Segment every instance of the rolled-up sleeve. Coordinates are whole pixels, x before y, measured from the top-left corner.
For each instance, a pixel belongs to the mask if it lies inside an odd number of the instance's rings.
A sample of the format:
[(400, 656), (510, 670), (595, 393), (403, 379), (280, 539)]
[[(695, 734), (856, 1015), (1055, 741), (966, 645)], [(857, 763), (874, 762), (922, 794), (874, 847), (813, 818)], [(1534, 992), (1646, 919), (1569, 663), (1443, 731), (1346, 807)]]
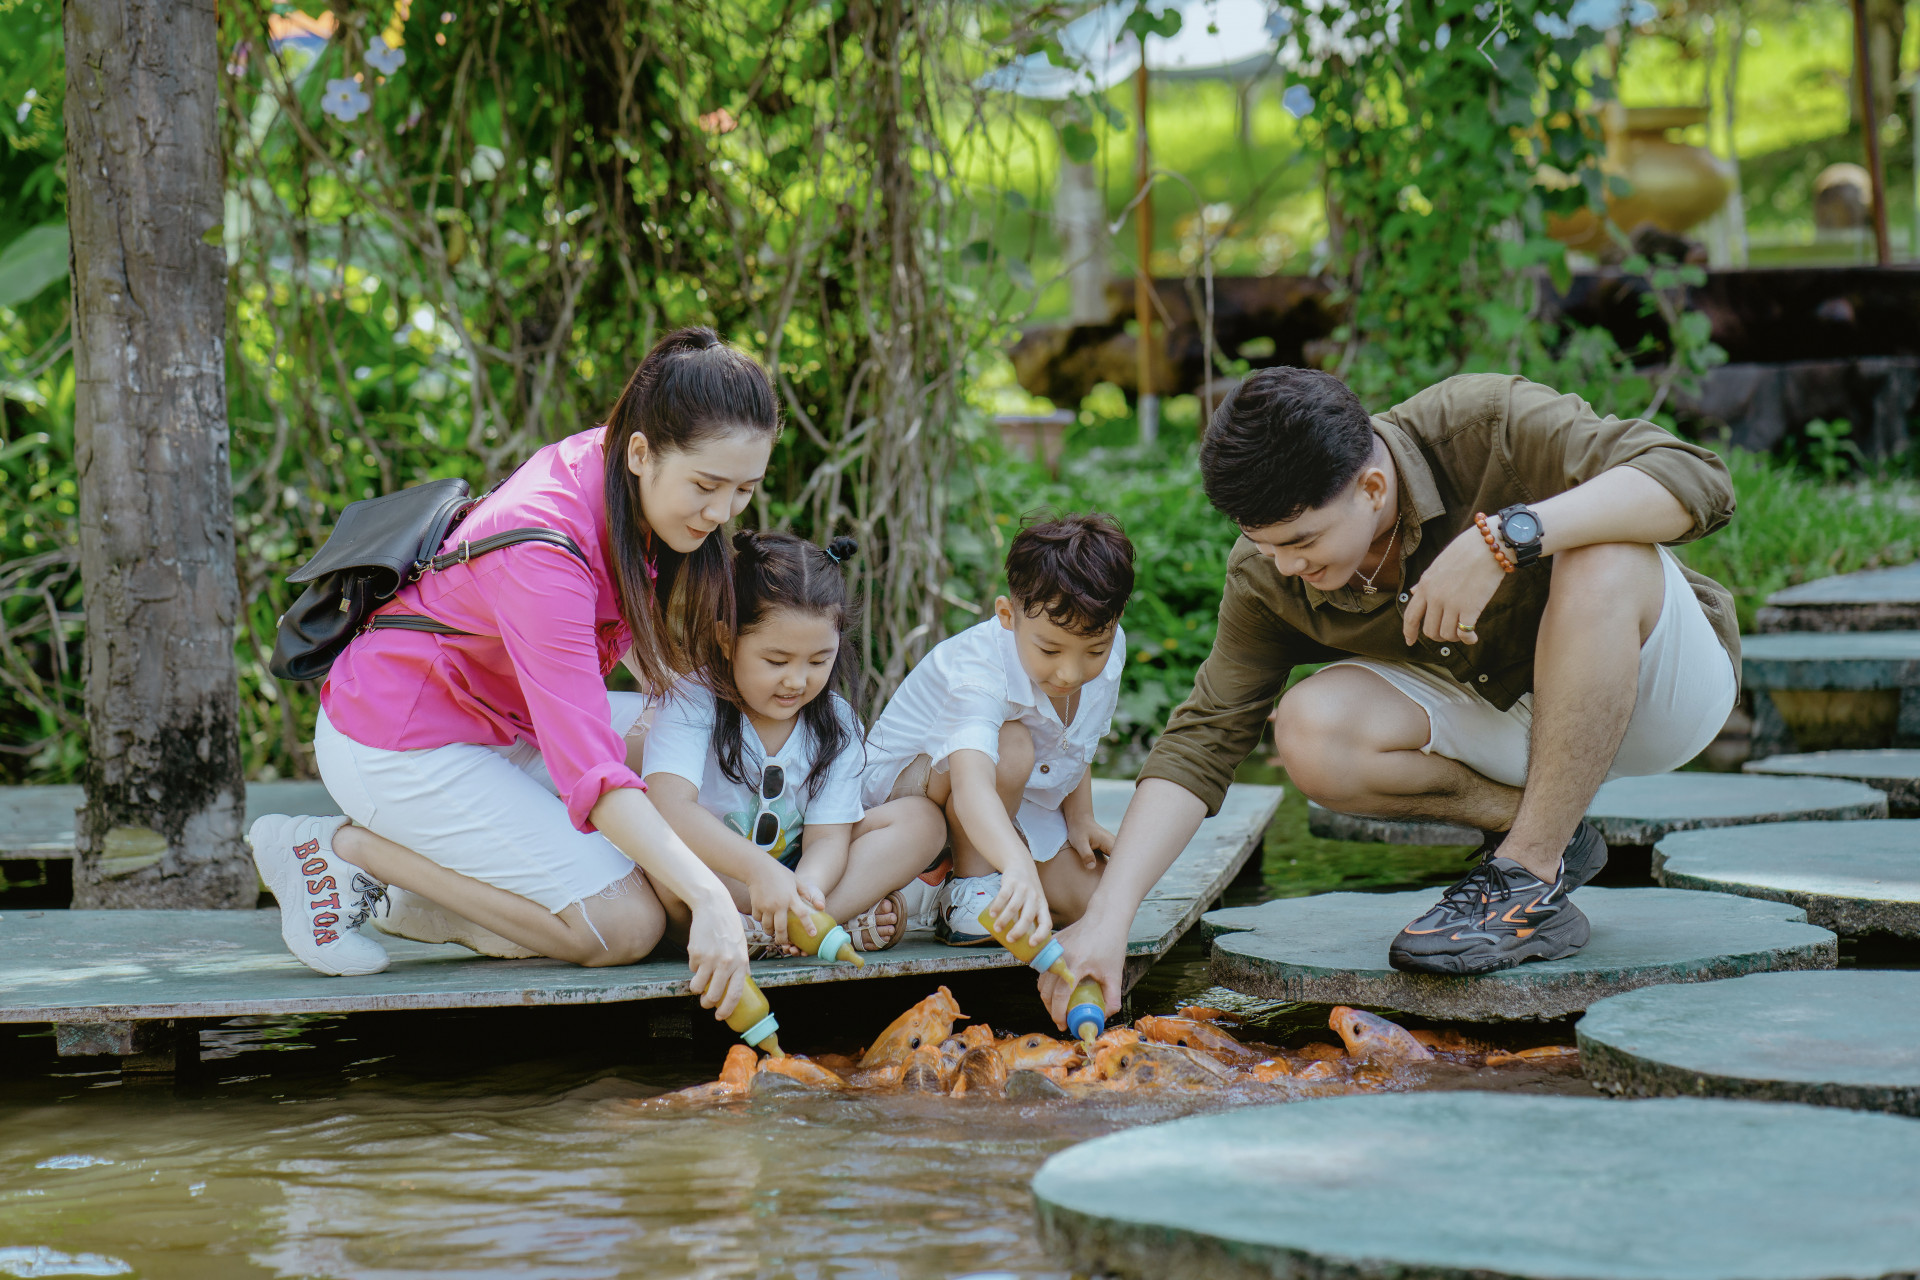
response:
[(586, 833), (595, 830), (588, 816), (606, 792), (621, 788), (646, 789), (643, 780), (626, 764), (627, 742), (612, 728), (595, 618), (596, 582), (578, 561), (560, 548), (531, 544), (503, 549), (489, 558), (501, 641), (516, 674), (532, 722), (533, 736), (574, 827)]
[(1541, 499), (1562, 492), (1619, 466), (1630, 466), (1654, 478), (1680, 502), (1692, 520), (1692, 526), (1676, 543), (1698, 539), (1728, 523), (1736, 502), (1726, 464), (1712, 451), (1679, 438), (1653, 422), (1634, 418), (1601, 417), (1582, 399), (1516, 377), (1510, 385), (1505, 428), (1499, 441), (1518, 480)]
[(1176, 708), (1139, 774), (1139, 779), (1160, 778), (1175, 782), (1205, 802), (1209, 816), (1218, 812), (1236, 769), (1258, 743), (1267, 717), (1297, 663), (1306, 659), (1309, 643), (1261, 602), (1246, 576), (1250, 561), (1258, 563), (1259, 554), (1243, 542), (1230, 557), (1217, 631), (1210, 654), (1199, 669), (1191, 695)]

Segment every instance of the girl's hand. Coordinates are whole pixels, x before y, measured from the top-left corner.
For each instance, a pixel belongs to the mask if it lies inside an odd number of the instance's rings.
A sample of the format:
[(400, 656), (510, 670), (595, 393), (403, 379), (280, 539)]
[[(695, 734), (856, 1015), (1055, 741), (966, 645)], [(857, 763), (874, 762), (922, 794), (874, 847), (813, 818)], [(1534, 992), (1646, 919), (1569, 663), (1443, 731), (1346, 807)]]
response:
[(1413, 588), (1404, 612), (1403, 633), (1406, 644), (1413, 645), (1420, 634), (1439, 642), (1478, 643), (1473, 628), (1506, 575), (1476, 526), (1470, 526), (1443, 549)]
[(1068, 820), (1068, 841), (1087, 871), (1097, 870), (1100, 864), (1095, 852), (1111, 854), (1116, 837), (1090, 816), (1082, 821)]
[(729, 900), (722, 898), (715, 904), (693, 906), (687, 947), (692, 976), (690, 990), (699, 995), (702, 1007), (714, 1008), (716, 1020), (723, 1021), (732, 1014), (744, 992), (748, 974), (748, 958), (745, 937), (738, 915)]
[(787, 913), (798, 908), (804, 916), (807, 910), (797, 877), (773, 857), (763, 855), (755, 872), (747, 882), (751, 913), (764, 929), (783, 947), (788, 944)]
[(1029, 938), (1036, 947), (1044, 944), (1051, 932), (1051, 920), (1044, 892), (1034, 862), (1024, 858), (1002, 871), (1002, 888), (987, 910), (995, 925), (1006, 938)]

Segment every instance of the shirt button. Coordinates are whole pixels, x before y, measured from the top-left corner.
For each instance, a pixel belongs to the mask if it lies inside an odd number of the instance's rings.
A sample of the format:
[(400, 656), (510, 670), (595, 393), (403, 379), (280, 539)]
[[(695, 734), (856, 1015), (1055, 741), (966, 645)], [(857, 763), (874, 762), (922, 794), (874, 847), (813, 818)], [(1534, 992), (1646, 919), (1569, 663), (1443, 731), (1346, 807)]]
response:
[(1044, 774), (1050, 773), (1050, 765), (1044, 763), (1040, 765), (1040, 772)]
[(1450, 656), (1451, 652), (1450, 647), (1442, 646), (1439, 650), (1440, 655), (1444, 657), (1446, 656)]
[(1482, 674), (1477, 677), (1477, 682), (1484, 684), (1487, 682), (1488, 678), (1487, 674)]
[(1408, 602), (1410, 598), (1409, 593), (1401, 592), (1398, 597), (1399, 602), (1404, 603)]

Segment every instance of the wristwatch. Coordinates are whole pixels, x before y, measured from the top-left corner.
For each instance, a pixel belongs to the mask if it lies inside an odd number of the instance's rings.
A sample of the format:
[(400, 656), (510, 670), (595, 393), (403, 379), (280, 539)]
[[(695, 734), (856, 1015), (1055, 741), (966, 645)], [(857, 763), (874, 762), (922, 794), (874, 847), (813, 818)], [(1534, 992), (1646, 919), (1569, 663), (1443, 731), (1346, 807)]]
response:
[(1543, 526), (1536, 512), (1524, 504), (1515, 504), (1498, 511), (1500, 540), (1509, 548), (1516, 567), (1524, 568), (1541, 558), (1541, 542), (1543, 535)]

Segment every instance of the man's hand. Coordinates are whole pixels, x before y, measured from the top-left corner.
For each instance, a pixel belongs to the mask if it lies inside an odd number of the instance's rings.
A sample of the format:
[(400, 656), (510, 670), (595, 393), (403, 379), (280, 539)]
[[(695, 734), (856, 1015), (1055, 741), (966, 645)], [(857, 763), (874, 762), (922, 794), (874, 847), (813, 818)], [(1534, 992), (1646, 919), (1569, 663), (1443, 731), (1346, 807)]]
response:
[(1473, 632), (1482, 613), (1507, 576), (1475, 524), (1462, 532), (1439, 554), (1412, 589), (1404, 614), (1403, 633), (1406, 644), (1413, 645), (1420, 633), (1432, 640), (1473, 644), (1479, 639)]
[(1090, 871), (1097, 870), (1100, 864), (1096, 853), (1111, 855), (1116, 837), (1096, 821), (1090, 812), (1083, 818), (1076, 815), (1068, 817), (1067, 824), (1069, 843), (1085, 868)]
[[(1076, 978), (1095, 977), (1101, 982), (1104, 1002), (1110, 1013), (1119, 1008), (1122, 995), (1121, 985), (1127, 939), (1127, 927), (1124, 923), (1116, 928), (1100, 918), (1088, 916), (1061, 929), (1056, 938), (1063, 947), (1063, 961)], [(1073, 985), (1050, 971), (1040, 976), (1039, 993), (1057, 1027), (1064, 1030)]]
[(1029, 939), (1036, 947), (1044, 945), (1051, 932), (1051, 920), (1044, 892), (1035, 866), (1030, 857), (1023, 857), (1002, 870), (1002, 889), (986, 910), (1002, 937)]

